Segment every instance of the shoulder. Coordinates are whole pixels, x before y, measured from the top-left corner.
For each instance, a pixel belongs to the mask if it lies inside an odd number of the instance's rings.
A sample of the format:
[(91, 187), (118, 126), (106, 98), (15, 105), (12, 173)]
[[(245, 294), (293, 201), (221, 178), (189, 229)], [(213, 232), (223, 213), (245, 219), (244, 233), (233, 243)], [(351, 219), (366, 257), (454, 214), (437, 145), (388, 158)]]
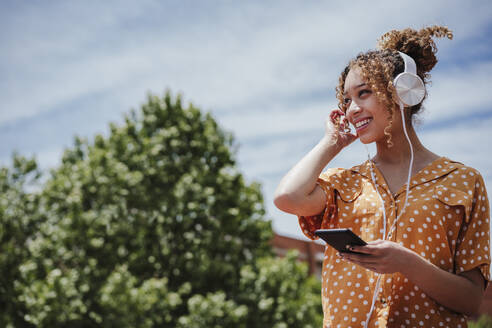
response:
[(326, 169), (322, 174), (321, 172), (320, 178), (330, 184), (343, 185), (347, 186), (353, 184), (358, 184), (361, 177), (360, 171), (363, 170), (363, 164), (361, 164), (348, 169), (344, 168), (330, 168)]
[(482, 176), (480, 172), (476, 169), (459, 162), (451, 160), (447, 160), (454, 168), (446, 178), (446, 180), (454, 187), (466, 191), (478, 188), (480, 189), (484, 189), (484, 181)]
[[(450, 161), (448, 162), (454, 165), (460, 174), (472, 177), (477, 177), (475, 178), (481, 177), (481, 176), (480, 172), (476, 169), (466, 165), (460, 162), (451, 160), (447, 160)], [(465, 178), (465, 176), (462, 177)]]
[(482, 176), (478, 170), (459, 162), (449, 160), (449, 165), (453, 167), (435, 187), (436, 197), (440, 200), (449, 205), (461, 205), (465, 206), (465, 210), (469, 214), (477, 203), (479, 203), (485, 208), (489, 207), (487, 205), (488, 200), (487, 193), (484, 181)]
[(334, 182), (332, 181), (343, 179), (347, 174), (347, 170), (343, 168), (329, 168), (327, 169), (321, 173), (320, 178), (326, 181), (327, 182)]
[(337, 190), (337, 191), (341, 198), (347, 201), (351, 201), (358, 197), (362, 191), (363, 181), (362, 183), (363, 175), (360, 173), (359, 168), (361, 166), (356, 166), (349, 169), (339, 168), (332, 168), (328, 169), (320, 175), (320, 179), (317, 180), (325, 187), (330, 189)]

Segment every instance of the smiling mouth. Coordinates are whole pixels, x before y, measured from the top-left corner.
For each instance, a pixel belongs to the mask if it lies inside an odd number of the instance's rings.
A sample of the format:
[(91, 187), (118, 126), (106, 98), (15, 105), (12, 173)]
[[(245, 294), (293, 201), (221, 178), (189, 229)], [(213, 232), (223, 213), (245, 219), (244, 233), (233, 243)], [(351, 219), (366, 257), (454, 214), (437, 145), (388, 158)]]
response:
[(356, 129), (360, 129), (366, 126), (370, 123), (372, 119), (365, 119), (363, 120), (362, 120), (356, 123), (355, 126)]

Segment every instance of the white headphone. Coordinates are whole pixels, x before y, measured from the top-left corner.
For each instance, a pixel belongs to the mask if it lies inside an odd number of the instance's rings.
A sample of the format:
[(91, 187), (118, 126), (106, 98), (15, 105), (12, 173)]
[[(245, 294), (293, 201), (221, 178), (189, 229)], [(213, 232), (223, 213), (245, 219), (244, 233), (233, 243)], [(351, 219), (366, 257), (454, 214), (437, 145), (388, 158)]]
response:
[(404, 71), (397, 76), (396, 77), (393, 82), (399, 101), (405, 105), (409, 106), (413, 106), (418, 104), (423, 101), (426, 93), (423, 81), (417, 74), (416, 65), (415, 61), (409, 56), (399, 51), (399, 53), (404, 62)]

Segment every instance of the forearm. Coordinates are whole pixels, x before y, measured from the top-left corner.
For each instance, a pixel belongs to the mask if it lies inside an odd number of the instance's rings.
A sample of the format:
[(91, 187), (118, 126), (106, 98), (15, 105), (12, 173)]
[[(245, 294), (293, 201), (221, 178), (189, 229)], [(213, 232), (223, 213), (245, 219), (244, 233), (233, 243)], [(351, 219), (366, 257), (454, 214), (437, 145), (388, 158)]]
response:
[(327, 138), (323, 138), (317, 145), (294, 166), (281, 180), (275, 192), (275, 198), (277, 203), (284, 198), (288, 198), (291, 201), (302, 200), (314, 191), (317, 179), (325, 166), (337, 155), (341, 148), (332, 144)]
[(448, 272), (436, 266), (412, 251), (408, 249), (409, 263), (414, 265), (406, 265), (401, 272), (405, 277), (420, 288), (430, 297), (440, 304), (454, 311), (468, 315), (474, 315), (480, 305), (483, 293), (483, 289), (472, 282), (465, 277)]

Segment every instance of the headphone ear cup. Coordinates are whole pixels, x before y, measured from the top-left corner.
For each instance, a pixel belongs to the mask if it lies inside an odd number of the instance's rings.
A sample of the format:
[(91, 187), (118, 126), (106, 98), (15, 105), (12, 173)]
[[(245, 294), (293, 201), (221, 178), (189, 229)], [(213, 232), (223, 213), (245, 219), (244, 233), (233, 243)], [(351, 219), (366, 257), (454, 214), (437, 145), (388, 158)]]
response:
[(424, 98), (426, 93), (424, 84), (421, 78), (415, 74), (407, 72), (403, 72), (397, 76), (394, 80), (394, 86), (396, 90), (397, 95), (400, 101), (405, 105), (409, 106), (413, 106), (418, 104), (422, 102)]

